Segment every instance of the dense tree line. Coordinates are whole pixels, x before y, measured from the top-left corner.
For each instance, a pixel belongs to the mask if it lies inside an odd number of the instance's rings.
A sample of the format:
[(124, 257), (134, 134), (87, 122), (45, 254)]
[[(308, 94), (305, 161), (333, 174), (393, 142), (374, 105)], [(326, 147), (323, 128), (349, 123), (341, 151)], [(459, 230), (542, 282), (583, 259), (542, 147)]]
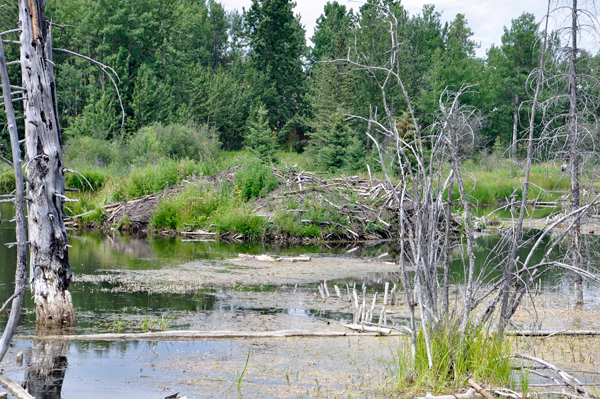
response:
[[(532, 93), (527, 89), (528, 78), (538, 59), (541, 33), (534, 16), (526, 13), (513, 19), (510, 27), (505, 27), (501, 44), (491, 47), (483, 59), (476, 56), (477, 45), (464, 14), (458, 14), (450, 23), (442, 23), (440, 13), (433, 5), (425, 5), (420, 14), (410, 15), (397, 0), (380, 0), (361, 6), (356, 13), (335, 1), (328, 2), (317, 22), (311, 47), (307, 46), (305, 31), (298, 16), (293, 14), (294, 1), (288, 0), (253, 0), (249, 9), (229, 12), (216, 0), (49, 0), (46, 14), (65, 28), (54, 27), (54, 47), (69, 49), (92, 58), (114, 69), (120, 81), (118, 85), (124, 106), (125, 122), (121, 124), (121, 110), (115, 89), (107, 76), (88, 60), (56, 52), (55, 57), (61, 125), (67, 141), (74, 137), (90, 137), (96, 140), (125, 140), (144, 127), (157, 123), (204, 126), (214, 132), (224, 150), (236, 150), (259, 143), (273, 154), (275, 148), (310, 152), (318, 163), (327, 168), (361, 168), (372, 149), (363, 132), (370, 130), (369, 123), (347, 117), (383, 115), (381, 93), (373, 76), (342, 60), (348, 58), (370, 65), (385, 65), (391, 38), (385, 20), (390, 9), (401, 27), (397, 41), (402, 47), (400, 62), (405, 87), (415, 106), (419, 122), (426, 128), (435, 118), (440, 94), (448, 87), (456, 89), (466, 82), (477, 85), (463, 100), (479, 109), (484, 118), (479, 146), (512, 154), (521, 147), (512, 145), (521, 137)], [(410, 136), (412, 129), (407, 117), (407, 108), (402, 92), (386, 93), (403, 134)], [(4, 29), (14, 28), (16, 0), (10, 0), (0, 18), (0, 24)], [(18, 50), (8, 48), (8, 60)], [(586, 66), (590, 73), (598, 74), (591, 64)], [(1, 141), (8, 143), (5, 131)]]

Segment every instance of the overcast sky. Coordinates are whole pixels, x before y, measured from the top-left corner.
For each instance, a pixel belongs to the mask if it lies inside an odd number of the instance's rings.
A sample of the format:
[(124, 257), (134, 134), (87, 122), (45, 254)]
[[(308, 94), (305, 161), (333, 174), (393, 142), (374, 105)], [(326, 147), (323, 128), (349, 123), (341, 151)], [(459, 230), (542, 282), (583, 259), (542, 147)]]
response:
[[(435, 4), (436, 10), (442, 13), (442, 22), (453, 20), (457, 13), (465, 14), (469, 25), (474, 33), (473, 39), (481, 45), (477, 53), (481, 57), (485, 56), (485, 51), (494, 43), (500, 46), (504, 26), (510, 27), (512, 19), (518, 17), (524, 12), (530, 12), (536, 16), (536, 20), (540, 22), (546, 11), (547, 3), (543, 0), (436, 0), (432, 1), (410, 0), (401, 1), (411, 15), (421, 12), (423, 4)], [(322, 13), (327, 0), (296, 0), (297, 4), (294, 12), (301, 15), (301, 20), (307, 32), (307, 39), (312, 38), (316, 20)], [(227, 10), (237, 9), (241, 11), (242, 7), (250, 8), (251, 0), (220, 0)], [(344, 0), (338, 0), (339, 3), (356, 10), (366, 1)]]

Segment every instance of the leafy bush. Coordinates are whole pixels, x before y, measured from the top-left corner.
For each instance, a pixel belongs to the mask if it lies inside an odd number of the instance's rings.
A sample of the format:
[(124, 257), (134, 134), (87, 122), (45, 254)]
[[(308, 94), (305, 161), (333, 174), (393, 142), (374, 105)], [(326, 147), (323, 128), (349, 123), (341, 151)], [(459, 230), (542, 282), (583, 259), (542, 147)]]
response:
[(78, 136), (76, 137), (70, 138), (65, 147), (65, 161), (68, 164), (104, 167), (109, 165), (113, 162), (115, 150), (115, 145), (108, 141), (87, 136)]
[(146, 159), (149, 163), (163, 157), (168, 157), (176, 159), (182, 159), (187, 158), (197, 160), (207, 160), (215, 156), (220, 148), (220, 144), (214, 133), (205, 125), (199, 127), (176, 124), (172, 124), (165, 126), (159, 123), (154, 124), (154, 125), (140, 129), (132, 138), (129, 144), (132, 154), (138, 159)]
[(0, 174), (0, 189), (2, 193), (9, 193), (15, 190), (15, 178), (13, 169), (9, 169), (11, 170), (5, 171), (6, 172)]
[(180, 229), (184, 227), (184, 223), (199, 225), (204, 227), (211, 216), (221, 207), (227, 202), (224, 197), (210, 188), (202, 185), (194, 185), (187, 188), (179, 194), (161, 201), (153, 215), (152, 222), (155, 226), (173, 229)]
[(236, 174), (235, 180), (235, 184), (241, 198), (245, 200), (261, 196), (265, 196), (268, 192), (276, 188), (278, 183), (276, 176), (275, 176), (271, 167), (259, 161), (252, 161), (241, 171)]

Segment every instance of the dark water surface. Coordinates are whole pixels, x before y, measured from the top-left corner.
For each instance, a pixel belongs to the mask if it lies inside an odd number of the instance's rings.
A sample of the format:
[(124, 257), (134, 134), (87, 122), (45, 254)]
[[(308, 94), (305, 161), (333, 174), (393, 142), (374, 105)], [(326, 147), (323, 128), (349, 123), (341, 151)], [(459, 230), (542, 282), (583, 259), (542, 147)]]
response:
[[(29, 381), (28, 389), (38, 398), (162, 398), (173, 393), (166, 381), (178, 378), (178, 374), (155, 366), (166, 359), (171, 361), (190, 353), (223, 352), (236, 347), (236, 342), (155, 343), (137, 342), (88, 342), (54, 343), (26, 340), (15, 340), (12, 349), (0, 366), (16, 381)], [(180, 238), (141, 239), (93, 232), (77, 232), (70, 235), (71, 248), (69, 254), (72, 272), (77, 275), (107, 274), (116, 271), (160, 270), (200, 259), (217, 262), (234, 257), (239, 253), (290, 255), (310, 254), (335, 255), (375, 258), (388, 252), (387, 260), (395, 255), (394, 243), (367, 244), (348, 254), (356, 245), (345, 243), (314, 246), (281, 246), (259, 243), (182, 242)], [(291, 321), (289, 325), (299, 328), (310, 326), (313, 320), (346, 320), (349, 312), (332, 311), (326, 312), (299, 306), (267, 308), (242, 307), (223, 302), (220, 288), (197, 290), (183, 294), (163, 293), (149, 294), (143, 291), (111, 292), (111, 283), (95, 284), (76, 282), (70, 288), (78, 315), (77, 331), (98, 332), (114, 331), (120, 323), (128, 323), (133, 316), (137, 325), (146, 318), (153, 318), (156, 328), (161, 322), (178, 328), (197, 327), (198, 321), (215, 314), (225, 320), (250, 313), (264, 316), (270, 313), (285, 313)], [(8, 221), (15, 215), (11, 204), (0, 204), (2, 219), (0, 236), (0, 303), (13, 293), (16, 248), (8, 248), (3, 244), (15, 241), (14, 223)], [(18, 335), (33, 335), (35, 328), (34, 306), (31, 296), (27, 293), (18, 331)], [(539, 282), (541, 289), (569, 293), (571, 289), (569, 280), (559, 273), (545, 273)], [(483, 234), (477, 239), (476, 252), (478, 267), (482, 267), (499, 238)], [(383, 292), (384, 281), (394, 281), (394, 275), (371, 275), (368, 280), (369, 290)], [(452, 268), (452, 275), (456, 280), (464, 273), (461, 260), (457, 252)], [(598, 302), (600, 297), (597, 290), (587, 291), (587, 301)], [(24, 355), (23, 366), (15, 366), (15, 354), (22, 351)], [(337, 281), (340, 287), (362, 281), (350, 278)], [(277, 291), (279, 287), (246, 287), (262, 292)], [(588, 243), (590, 252), (598, 249), (598, 240), (594, 237)], [(1, 314), (0, 327), (4, 327), (8, 314)], [(522, 260), (528, 255), (529, 249), (524, 249), (518, 254)], [(315, 283), (300, 288), (314, 291)], [(560, 256), (562, 249), (558, 247), (556, 256)]]

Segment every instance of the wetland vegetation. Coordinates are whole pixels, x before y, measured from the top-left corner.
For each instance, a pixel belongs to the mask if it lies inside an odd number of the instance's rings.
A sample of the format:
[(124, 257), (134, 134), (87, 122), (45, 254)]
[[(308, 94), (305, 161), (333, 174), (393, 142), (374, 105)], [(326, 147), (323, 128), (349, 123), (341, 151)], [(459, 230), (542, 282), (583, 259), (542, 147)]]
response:
[[(196, 397), (422, 397), (428, 394), (457, 397), (598, 397), (599, 272), (597, 112), (600, 104), (597, 57), (577, 45), (583, 26), (599, 24), (592, 10), (580, 9), (576, 0), (548, 12), (538, 24), (534, 15), (525, 12), (506, 27), (501, 42), (482, 57), (463, 13), (444, 24), (433, 4), (412, 16), (398, 0), (373, 1), (351, 10), (338, 2), (327, 2), (309, 46), (291, 0), (253, 0), (248, 10), (227, 12), (221, 2), (173, 0), (115, 1), (10, 0), (0, 16), (7, 48), (0, 58), (8, 130), (0, 132), (3, 157), (13, 154), (12, 171), (0, 173), (0, 187), (18, 210), (2, 205), (0, 256), (8, 266), (1, 269), (0, 296), (12, 313), (0, 317), (7, 326), (0, 340), (0, 381), (18, 397)], [(33, 59), (43, 66), (48, 87), (29, 82)], [(52, 52), (57, 56), (31, 56), (30, 46)], [(548, 27), (556, 14), (566, 22), (553, 32)], [(58, 304), (53, 316), (46, 313), (47, 303)], [(22, 208), (28, 206), (28, 240)], [(53, 97), (45, 102), (32, 99), (34, 94)], [(53, 106), (38, 113), (37, 105), (51, 102)], [(48, 285), (55, 300), (39, 292)], [(10, 99), (12, 89), (24, 96)], [(31, 272), (27, 280), (27, 247)]]

